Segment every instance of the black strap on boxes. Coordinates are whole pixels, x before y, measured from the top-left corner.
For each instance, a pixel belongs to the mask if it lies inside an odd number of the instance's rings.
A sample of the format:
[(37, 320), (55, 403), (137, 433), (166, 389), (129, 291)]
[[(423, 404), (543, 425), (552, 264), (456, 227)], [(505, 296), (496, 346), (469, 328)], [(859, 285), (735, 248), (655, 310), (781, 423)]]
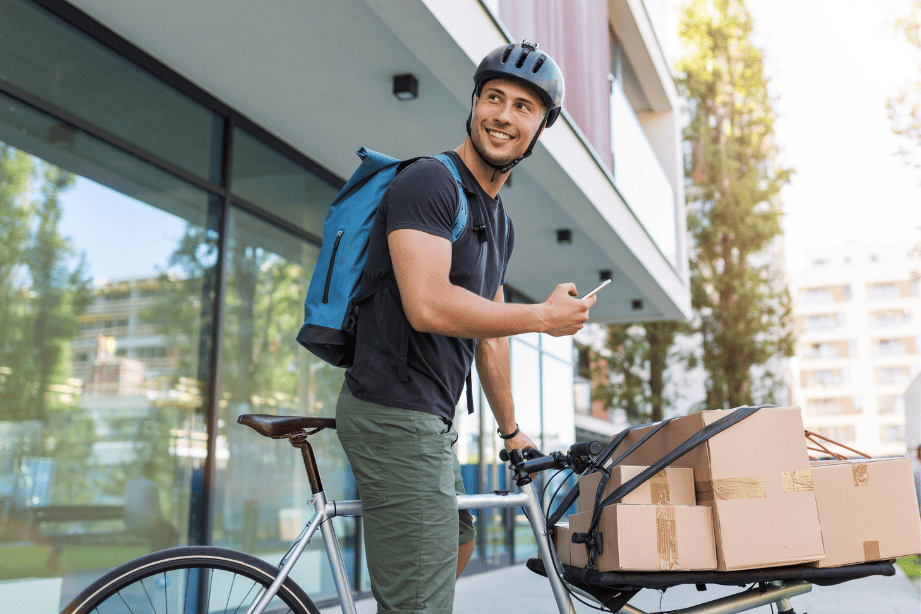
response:
[[(572, 543), (582, 543), (586, 545), (590, 568), (596, 568), (596, 556), (602, 553), (603, 536), (598, 530), (598, 523), (602, 509), (620, 500), (649, 479), (699, 445), (751, 415), (763, 407), (775, 407), (772, 405), (744, 406), (737, 408), (731, 413), (703, 428), (673, 450), (616, 489), (606, 498), (599, 501), (610, 473), (603, 475), (599, 487), (590, 527), (586, 533), (572, 533)], [(627, 429), (615, 437), (599, 456), (596, 461), (600, 466), (610, 457), (629, 432), (646, 425)], [(569, 494), (575, 493), (571, 500), (568, 494), (548, 523), (552, 527), (562, 514), (574, 501), (578, 494), (578, 483)], [(617, 465), (670, 421), (666, 420), (661, 422), (639, 442), (615, 461), (612, 465)]]

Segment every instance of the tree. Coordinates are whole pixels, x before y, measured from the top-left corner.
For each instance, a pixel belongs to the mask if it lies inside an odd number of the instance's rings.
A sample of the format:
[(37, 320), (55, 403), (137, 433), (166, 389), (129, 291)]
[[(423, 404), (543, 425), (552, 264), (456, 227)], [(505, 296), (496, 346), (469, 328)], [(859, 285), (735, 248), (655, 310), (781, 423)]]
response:
[(91, 299), (84, 257), (58, 229), (61, 213), (60, 194), (73, 186), (74, 176), (53, 165), (41, 162), (14, 148), (0, 144), (0, 322), (0, 400), (5, 418), (16, 420), (46, 420), (49, 402), (57, 396), (49, 393), (51, 384), (60, 383), (70, 375), (70, 341), (78, 332), (77, 317), (87, 309)]
[(628, 420), (632, 423), (663, 420), (665, 410), (672, 404), (665, 393), (667, 367), (678, 355), (673, 349), (676, 334), (685, 327), (680, 321), (638, 323), (636, 324), (614, 324), (606, 326), (605, 339), (601, 348), (596, 349), (589, 347), (582, 348), (587, 368), (587, 375), (592, 383), (592, 402), (600, 402), (601, 406), (623, 409)]
[[(887, 108), (893, 132), (900, 137), (901, 145), (899, 152), (907, 164), (921, 170), (921, 66), (919, 72), (898, 94), (889, 98), (887, 102)], [(908, 42), (921, 51), (921, 0), (913, 0), (910, 14), (896, 21), (897, 30), (905, 36)]]
[(749, 40), (753, 24), (743, 0), (693, 0), (684, 10), (679, 32), (687, 52), (678, 64), (680, 93), (689, 101), (690, 123), (684, 134), (693, 151), (687, 173), (692, 183), (686, 188), (689, 232), (692, 238), (691, 279), (695, 329), (702, 341), (701, 362), (707, 374), (707, 408), (720, 408), (770, 400), (770, 391), (757, 400), (755, 376), (773, 378), (771, 359), (792, 356), (794, 340), (790, 319), (791, 302), (778, 261), (781, 211), (778, 194), (793, 172), (778, 165), (773, 137), (773, 113), (764, 72), (762, 53)]

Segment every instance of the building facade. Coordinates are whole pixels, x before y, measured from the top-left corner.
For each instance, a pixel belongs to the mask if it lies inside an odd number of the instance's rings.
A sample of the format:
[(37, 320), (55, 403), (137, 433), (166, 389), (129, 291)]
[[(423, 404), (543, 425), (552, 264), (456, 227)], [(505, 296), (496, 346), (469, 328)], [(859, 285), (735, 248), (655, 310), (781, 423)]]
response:
[(893, 456), (906, 454), (905, 419), (905, 393), (921, 368), (921, 302), (918, 277), (921, 267), (918, 251), (913, 242), (893, 242), (883, 244), (855, 243), (806, 250), (803, 264), (792, 275), (795, 323), (798, 340), (794, 365), (796, 402), (803, 407), (805, 427), (873, 456)]
[[(236, 425), (240, 413), (332, 416), (343, 373), (312, 357), (295, 343), (328, 204), (359, 162), (353, 152), (362, 145), (403, 159), (451, 149), (463, 140), (475, 66), (485, 53), (512, 40), (536, 39), (561, 63), (568, 82), (564, 114), (502, 191), (503, 201), (516, 225), (516, 252), (507, 276), (507, 301), (542, 301), (559, 282), (571, 281), (588, 290), (603, 275), (615, 279), (591, 313), (595, 321), (686, 318), (690, 310), (676, 89), (661, 41), (669, 38), (656, 3), (622, 0), (603, 3), (413, 0), (392, 4), (361, 0), (327, 3), (79, 0), (0, 0), (0, 507), (0, 600), (17, 611), (55, 612), (102, 573), (155, 547), (125, 527), (126, 487), (140, 479), (152, 481), (161, 517), (176, 529), (176, 544), (221, 544), (277, 562), (307, 519), (309, 490), (297, 451)], [(572, 341), (535, 334), (512, 338), (512, 383), (521, 427), (547, 450), (565, 446), (576, 437)], [(468, 490), (488, 491), (506, 484), (494, 424), (477, 385), (477, 413), (458, 412), (459, 453)], [(519, 516), (485, 511), (476, 516), (480, 530), (473, 570), (526, 559), (536, 549)], [(323, 431), (314, 444), (327, 492), (335, 499), (358, 495), (334, 433)], [(334, 587), (319, 543), (313, 543), (292, 575), (313, 598), (334, 599)], [(357, 519), (336, 519), (355, 590), (367, 591)], [(392, 95), (394, 75), (414, 74), (419, 96), (408, 101)]]

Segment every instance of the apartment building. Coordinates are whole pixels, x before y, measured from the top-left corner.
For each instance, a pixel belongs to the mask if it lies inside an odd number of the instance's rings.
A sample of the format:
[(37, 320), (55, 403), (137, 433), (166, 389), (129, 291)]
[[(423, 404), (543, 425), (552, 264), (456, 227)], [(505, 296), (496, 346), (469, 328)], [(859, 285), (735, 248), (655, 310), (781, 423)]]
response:
[(905, 391), (921, 369), (921, 297), (918, 292), (921, 263), (916, 243), (895, 241), (887, 243), (850, 243), (806, 250), (804, 259), (791, 275), (795, 322), (798, 341), (793, 367), (795, 374), (795, 401), (803, 407), (805, 427), (874, 456), (902, 455), (906, 453), (905, 426)]

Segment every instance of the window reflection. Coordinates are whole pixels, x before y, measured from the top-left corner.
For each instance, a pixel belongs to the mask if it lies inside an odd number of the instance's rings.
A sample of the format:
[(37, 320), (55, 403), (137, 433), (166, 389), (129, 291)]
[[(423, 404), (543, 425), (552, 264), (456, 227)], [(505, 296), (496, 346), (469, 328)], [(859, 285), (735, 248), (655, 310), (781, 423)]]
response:
[(209, 196), (83, 134), (72, 132), (64, 144), (54, 140), (61, 127), (49, 117), (4, 98), (0, 107), (0, 339), (0, 579), (56, 577), (61, 604), (67, 602), (93, 579), (120, 563), (157, 548), (187, 542), (191, 512), (201, 494), (205, 425), (202, 396), (207, 375), (213, 299), (216, 230), (214, 205)]
[[(0, 78), (13, 84), (118, 136), (129, 140), (158, 156), (213, 182), (218, 183), (218, 157), (222, 125), (217, 116), (99, 43), (50, 15), (40, 8), (22, 0), (0, 0)], [(69, 139), (66, 129), (51, 126), (53, 139), (65, 145)]]
[[(303, 300), (320, 249), (242, 211), (232, 211), (222, 348), (221, 410), (214, 542), (241, 549), (277, 564), (313, 513), (307, 502), (311, 495), (300, 453), (286, 442), (267, 439), (236, 423), (237, 416), (247, 413), (334, 416), (336, 399), (343, 380), (343, 370), (329, 366), (299, 346), (295, 340), (303, 319)], [(334, 431), (324, 431), (311, 437), (325, 489), (330, 498), (356, 498), (354, 483)], [(319, 538), (314, 540), (293, 572), (296, 581), (313, 594), (333, 595), (335, 591)], [(355, 520), (336, 519), (348, 570), (355, 573)]]
[(284, 220), (316, 234), (320, 234), (329, 205), (338, 191), (325, 181), (241, 129), (235, 129), (234, 136), (231, 189), (233, 193), (257, 205)]

